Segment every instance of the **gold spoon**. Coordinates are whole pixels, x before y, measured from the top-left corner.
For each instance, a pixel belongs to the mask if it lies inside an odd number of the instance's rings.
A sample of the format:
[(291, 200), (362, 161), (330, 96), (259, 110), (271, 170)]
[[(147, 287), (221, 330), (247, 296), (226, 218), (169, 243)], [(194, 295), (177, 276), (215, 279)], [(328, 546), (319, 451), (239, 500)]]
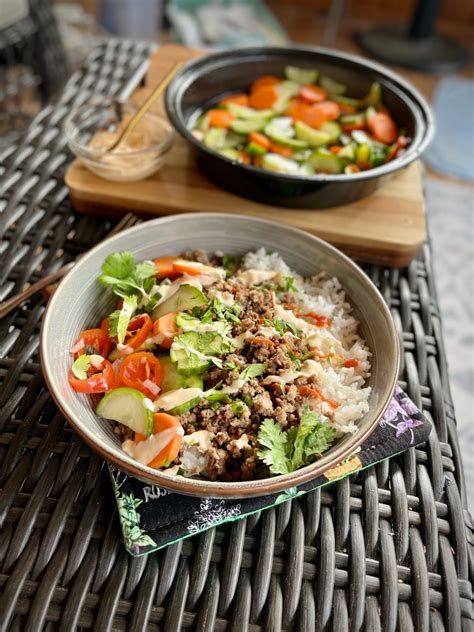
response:
[(179, 68), (183, 65), (183, 62), (176, 62), (167, 74), (158, 84), (144, 102), (134, 116), (133, 116), (114, 142), (107, 149), (103, 154), (107, 154), (115, 150), (119, 144), (123, 142), (135, 128), (143, 116), (162, 93), (176, 73)]

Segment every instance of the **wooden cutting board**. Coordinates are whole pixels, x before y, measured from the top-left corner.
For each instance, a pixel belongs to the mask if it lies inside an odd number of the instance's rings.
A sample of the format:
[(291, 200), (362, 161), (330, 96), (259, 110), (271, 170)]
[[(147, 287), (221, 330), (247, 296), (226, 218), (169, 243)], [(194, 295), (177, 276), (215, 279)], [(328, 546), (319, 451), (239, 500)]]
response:
[[(406, 169), (396, 174), (371, 196), (347, 205), (324, 210), (302, 210), (277, 207), (262, 204), (228, 193), (214, 184), (197, 168), (191, 148), (185, 140), (178, 136), (165, 164), (160, 171), (146, 180), (124, 183), (110, 182), (92, 174), (77, 159), (69, 168), (65, 177), (73, 206), (82, 213), (120, 216), (131, 211), (147, 217), (153, 217), (177, 213), (210, 211), (243, 214), (262, 217), (303, 229), (330, 242), (351, 256), (362, 261), (393, 266), (405, 266), (412, 260), (426, 236), (426, 229), (420, 163), (416, 162)], [(174, 62), (203, 54), (180, 46), (168, 45), (158, 50), (152, 57), (143, 88), (138, 89), (132, 97), (141, 102), (150, 90), (169, 69)], [(163, 111), (163, 103), (156, 105), (157, 111)]]

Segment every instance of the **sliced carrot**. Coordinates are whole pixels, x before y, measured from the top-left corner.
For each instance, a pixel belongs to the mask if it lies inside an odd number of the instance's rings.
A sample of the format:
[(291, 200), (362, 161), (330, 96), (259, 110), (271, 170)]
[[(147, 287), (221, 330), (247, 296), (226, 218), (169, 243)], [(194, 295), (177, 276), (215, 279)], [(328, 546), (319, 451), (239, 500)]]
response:
[(318, 86), (307, 84), (302, 87), (299, 94), (304, 100), (310, 103), (315, 103), (323, 101), (326, 99), (327, 95), (326, 91), (322, 88)]
[(257, 337), (252, 338), (251, 343), (255, 345), (273, 347), (276, 343), (272, 340), (263, 336), (255, 336)]
[(315, 399), (319, 399), (329, 404), (334, 409), (339, 407), (339, 403), (334, 400), (329, 399), (324, 397), (318, 390), (307, 385), (299, 386), (298, 390), (299, 394), (304, 397), (309, 397)]
[(288, 147), (274, 143), (272, 143), (270, 149), (271, 152), (276, 153), (285, 157), (290, 157), (293, 153), (292, 148)]
[(176, 312), (171, 312), (159, 318), (155, 322), (153, 326), (153, 335), (155, 336), (160, 334), (164, 334), (164, 338), (160, 345), (161, 347), (166, 348), (170, 348), (174, 337), (179, 331), (176, 325)]
[(263, 75), (254, 81), (251, 86), (250, 91), (253, 92), (258, 91), (261, 87), (266, 86), (271, 86), (279, 83), (282, 81), (278, 77), (271, 75)]
[[(179, 453), (183, 440), (180, 435), (175, 435), (166, 446), (148, 465), (151, 467), (158, 468), (164, 466), (168, 466), (171, 462), (175, 460)], [(179, 420), (175, 417), (166, 413), (155, 413), (153, 417), (154, 419), (154, 428), (153, 430), (155, 434), (170, 428), (181, 426)]]
[(263, 157), (262, 155), (258, 155), (253, 158), (253, 164), (258, 167), (261, 167), (263, 162)]
[(347, 368), (355, 368), (359, 366), (359, 362), (357, 359), (353, 358), (345, 361), (343, 366)]
[(178, 257), (172, 256), (164, 256), (166, 257), (161, 257), (154, 260), (156, 278), (162, 278), (169, 277), (173, 278), (180, 275), (175, 270), (173, 265), (177, 258)]
[(183, 441), (181, 435), (175, 435), (167, 445), (148, 465), (149, 467), (158, 468), (165, 466), (166, 467), (170, 465), (177, 457), (179, 453)]
[(239, 152), (240, 156), (240, 162), (244, 164), (250, 164), (251, 162), (251, 157), (245, 151), (241, 151)]
[(262, 147), (266, 149), (270, 149), (271, 145), (271, 141), (264, 135), (260, 133), (256, 132), (251, 132), (249, 135), (249, 140), (250, 142), (254, 142), (258, 144)]
[(369, 130), (373, 135), (375, 139), (383, 143), (388, 144), (394, 143), (396, 141), (398, 134), (397, 126), (391, 117), (384, 113), (380, 112), (375, 114), (368, 119), (367, 126)]
[(336, 155), (343, 149), (343, 147), (338, 145), (334, 145), (329, 148), (330, 152)]
[(338, 103), (339, 107), (340, 110), (342, 114), (350, 114), (355, 113), (357, 112), (357, 108), (349, 104), (343, 103)]
[(176, 261), (173, 266), (175, 273), (182, 274), (186, 274), (192, 276), (198, 276), (202, 274), (201, 270), (193, 264), (195, 262), (190, 262), (183, 260)]
[(249, 106), (258, 109), (264, 109), (271, 108), (278, 99), (278, 95), (275, 89), (272, 85), (265, 85), (256, 90), (251, 93), (249, 100)]
[(300, 107), (299, 114), (299, 119), (307, 125), (313, 128), (318, 129), (322, 126), (326, 119), (324, 115), (319, 107), (322, 104), (313, 104)]
[(327, 101), (323, 101), (319, 103), (313, 105), (313, 108), (320, 112), (324, 119), (329, 120), (335, 120), (339, 118), (341, 111), (338, 103), (329, 100)]
[(226, 110), (220, 109), (213, 109), (208, 111), (208, 115), (209, 125), (212, 127), (225, 128), (229, 128), (231, 122), (235, 117), (232, 113)]
[(147, 436), (140, 433), (135, 431), (134, 438), (135, 443), (138, 443), (147, 439)]
[(249, 99), (248, 95), (244, 93), (242, 93), (238, 94), (232, 95), (220, 101), (221, 102), (219, 103), (224, 105), (228, 103), (233, 103), (244, 106), (248, 106), (248, 103)]
[(167, 413), (162, 412), (158, 412), (153, 414), (153, 425), (154, 423), (153, 431), (155, 434), (157, 433), (173, 427), (180, 427), (181, 425), (178, 419), (174, 416)]
[(331, 324), (332, 320), (326, 317), (327, 316), (322, 316), (318, 314), (315, 312), (309, 312), (304, 314), (304, 317), (313, 320), (317, 327), (329, 327)]

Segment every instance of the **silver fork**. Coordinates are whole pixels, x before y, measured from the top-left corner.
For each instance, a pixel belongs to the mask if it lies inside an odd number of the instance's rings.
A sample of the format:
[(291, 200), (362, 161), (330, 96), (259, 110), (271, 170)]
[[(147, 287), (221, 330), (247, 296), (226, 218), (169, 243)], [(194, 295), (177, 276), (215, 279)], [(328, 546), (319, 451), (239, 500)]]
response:
[[(32, 296), (58, 281), (70, 271), (82, 255), (75, 261), (67, 263), (58, 270), (42, 278), (21, 292), (0, 304), (0, 320), (14, 309)], [(131, 213), (127, 213), (117, 224), (104, 238), (104, 240), (114, 235), (143, 221), (138, 217)], [(55, 288), (48, 294), (52, 294)]]

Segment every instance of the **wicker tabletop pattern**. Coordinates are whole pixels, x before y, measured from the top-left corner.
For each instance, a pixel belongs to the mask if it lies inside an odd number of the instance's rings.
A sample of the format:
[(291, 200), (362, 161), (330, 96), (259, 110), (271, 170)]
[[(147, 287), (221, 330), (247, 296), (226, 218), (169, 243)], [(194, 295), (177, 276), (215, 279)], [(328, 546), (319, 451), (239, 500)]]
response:
[[(365, 268), (382, 292), (398, 326), (402, 351), (400, 384), (434, 424), (428, 444), (326, 488), (221, 528), (213, 529), (147, 557), (131, 559), (122, 546), (112, 490), (103, 462), (76, 438), (48, 395), (38, 363), (38, 333), (45, 302), (38, 296), (0, 322), (0, 593), (0, 629), (22, 630), (93, 628), (97, 630), (321, 630), (435, 630), (468, 631), (472, 624), (472, 523), (466, 507), (466, 497), (428, 245), (407, 269)], [(106, 221), (73, 214), (63, 182), (64, 169), (71, 159), (59, 129), (72, 104), (84, 101), (93, 93), (117, 93), (150, 52), (146, 45), (113, 40), (97, 50), (71, 79), (58, 103), (43, 110), (17, 145), (7, 148), (0, 165), (0, 300), (4, 300), (46, 272), (54, 270), (95, 244), (111, 227)]]

